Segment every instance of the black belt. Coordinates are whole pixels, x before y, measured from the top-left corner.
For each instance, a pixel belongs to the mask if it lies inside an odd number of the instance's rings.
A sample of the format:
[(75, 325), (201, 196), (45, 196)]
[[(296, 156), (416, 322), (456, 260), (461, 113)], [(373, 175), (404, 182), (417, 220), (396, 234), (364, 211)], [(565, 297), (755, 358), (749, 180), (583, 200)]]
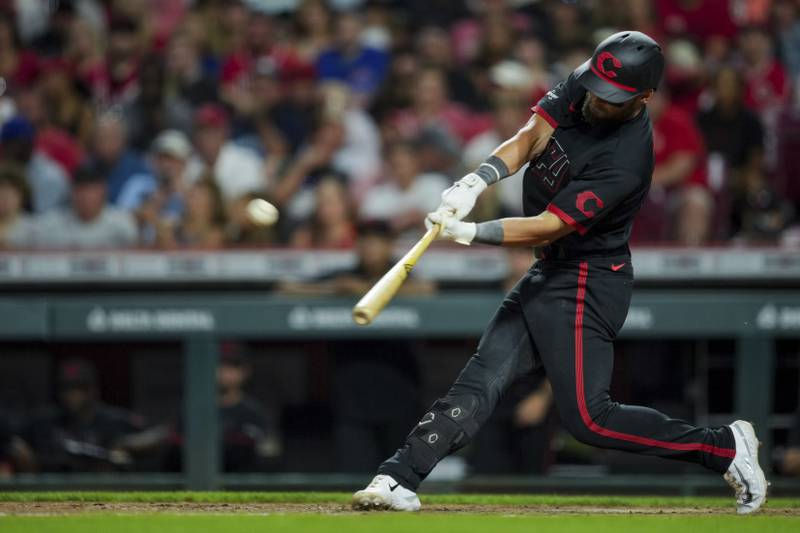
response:
[(611, 249), (591, 250), (592, 251), (570, 249), (555, 245), (549, 245), (535, 248), (535, 253), (536, 257), (541, 260), (563, 260), (567, 261), (588, 259), (602, 257), (607, 257), (630, 256), (630, 250), (627, 244), (622, 246)]

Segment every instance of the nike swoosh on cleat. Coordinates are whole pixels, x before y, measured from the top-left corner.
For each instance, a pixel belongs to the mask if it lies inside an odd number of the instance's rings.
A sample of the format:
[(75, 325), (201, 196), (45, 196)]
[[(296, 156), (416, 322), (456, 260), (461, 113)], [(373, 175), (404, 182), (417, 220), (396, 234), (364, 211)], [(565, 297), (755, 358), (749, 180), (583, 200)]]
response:
[(743, 504), (748, 504), (752, 502), (753, 496), (750, 490), (749, 484), (743, 475), (741, 471), (738, 466), (734, 465), (734, 467), (739, 475), (740, 478), (745, 487), (746, 494), (743, 500)]
[(617, 271), (618, 271), (625, 266), (626, 263), (622, 263), (620, 264), (613, 264), (611, 265), (611, 269), (616, 272)]
[(393, 486), (389, 485), (389, 490), (392, 492), (401, 485), (398, 483), (397, 483)]

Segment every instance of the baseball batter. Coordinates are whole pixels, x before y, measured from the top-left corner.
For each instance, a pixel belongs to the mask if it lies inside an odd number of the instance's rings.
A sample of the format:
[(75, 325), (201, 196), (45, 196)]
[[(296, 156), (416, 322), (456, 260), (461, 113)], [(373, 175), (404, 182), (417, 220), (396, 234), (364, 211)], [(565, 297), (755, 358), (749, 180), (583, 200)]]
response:
[[(376, 478), (352, 498), (355, 507), (414, 511), (421, 507), (415, 490), (441, 459), (466, 445), (491, 414), (499, 398), (517, 375), (543, 369), (550, 382), (562, 423), (578, 440), (592, 445), (696, 463), (721, 474), (736, 490), (738, 513), (755, 512), (766, 499), (767, 483), (757, 460), (758, 441), (750, 423), (739, 421), (723, 427), (697, 427), (649, 408), (616, 403), (608, 396), (613, 364), (613, 342), (625, 319), (631, 298), (633, 271), (628, 243), (633, 221), (649, 190), (654, 164), (652, 129), (646, 106), (661, 78), (665, 62), (659, 44), (640, 32), (626, 31), (612, 35), (598, 46), (592, 57), (538, 102), (529, 121), (512, 137), (499, 146), (486, 161), (443, 193), (440, 208), (427, 216), (426, 224), (442, 224), (441, 237), (463, 244), (519, 245), (536, 247), (539, 259), (506, 297), (481, 338), (476, 351), (446, 395), (434, 403), (395, 454), (380, 465)], [(481, 191), (517, 171), (528, 162), (522, 191), (526, 217), (497, 220), (477, 224), (460, 221), (469, 213)]]

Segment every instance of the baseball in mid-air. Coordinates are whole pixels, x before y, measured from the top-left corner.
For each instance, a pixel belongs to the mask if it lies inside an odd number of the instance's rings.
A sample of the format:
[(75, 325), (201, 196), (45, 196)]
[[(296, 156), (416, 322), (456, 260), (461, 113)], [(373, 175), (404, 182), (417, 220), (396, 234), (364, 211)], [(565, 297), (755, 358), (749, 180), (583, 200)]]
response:
[(247, 214), (249, 219), (255, 224), (259, 226), (269, 226), (275, 224), (279, 217), (279, 211), (274, 205), (263, 199), (259, 199), (257, 198), (250, 201), (247, 206)]

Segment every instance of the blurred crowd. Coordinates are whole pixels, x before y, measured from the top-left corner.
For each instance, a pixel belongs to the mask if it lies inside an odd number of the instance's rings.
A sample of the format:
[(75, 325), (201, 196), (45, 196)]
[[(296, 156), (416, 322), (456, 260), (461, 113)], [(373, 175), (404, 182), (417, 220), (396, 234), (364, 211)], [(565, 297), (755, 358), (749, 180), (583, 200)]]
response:
[[(669, 63), (664, 82), (649, 108), (655, 124), (656, 168), (652, 190), (634, 234), (635, 242), (693, 244), (718, 242), (797, 243), (796, 215), (800, 197), (800, 2), (796, 0), (463, 0), (0, 0), (0, 244), (7, 248), (207, 248), (259, 245), (351, 248), (359, 221), (385, 221), (396, 234), (420, 232), (423, 213), (437, 207), (440, 191), (484, 159), (494, 147), (526, 121), (532, 104), (590, 55), (597, 41), (620, 28), (641, 30), (661, 42)], [(520, 173), (484, 194), (474, 217), (484, 219), (521, 213)], [(245, 214), (248, 200), (263, 196), (281, 209), (280, 223), (270, 228), (255, 227)]]

